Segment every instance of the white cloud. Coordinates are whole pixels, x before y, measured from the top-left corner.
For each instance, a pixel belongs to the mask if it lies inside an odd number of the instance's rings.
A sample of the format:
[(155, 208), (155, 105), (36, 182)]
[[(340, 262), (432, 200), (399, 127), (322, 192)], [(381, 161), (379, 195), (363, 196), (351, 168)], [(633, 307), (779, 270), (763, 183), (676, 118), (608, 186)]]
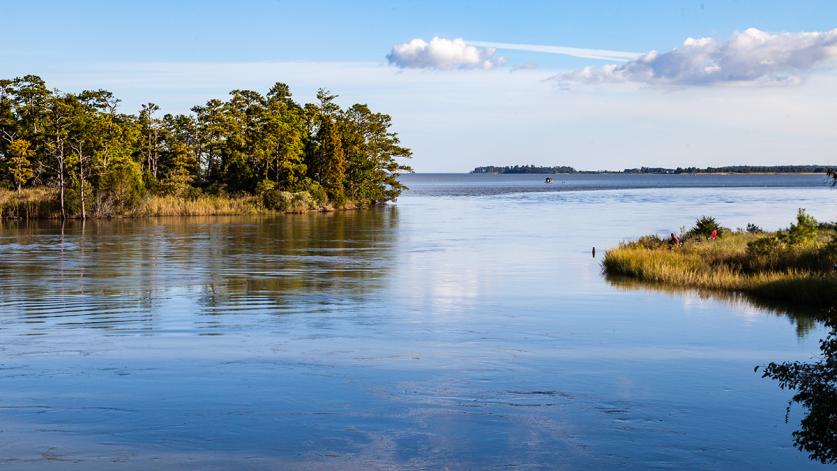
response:
[(265, 92), (277, 80), (288, 83), (298, 101), (311, 101), (320, 86), (339, 94), (339, 104), (366, 103), (374, 110), (390, 114), (403, 143), (415, 151), (411, 164), (419, 171), (459, 172), (490, 162), (513, 164), (523, 156), (536, 164), (553, 164), (554, 154), (543, 149), (559, 149), (562, 161), (577, 168), (620, 168), (643, 166), (718, 166), (744, 162), (752, 165), (825, 163), (834, 162), (835, 135), (833, 125), (837, 119), (837, 71), (812, 75), (801, 87), (694, 87), (683, 93), (667, 93), (653, 87), (631, 87), (629, 94), (621, 87), (581, 87), (573, 93), (550, 93), (551, 84), (542, 81), (556, 72), (538, 69), (488, 74), (479, 69), (443, 71), (428, 74), (424, 69), (401, 69), (377, 63), (317, 62), (211, 62), (53, 63), (23, 68), (0, 60), (0, 77), (12, 77), (30, 72), (40, 74), (50, 86), (69, 91), (105, 87), (124, 100), (120, 110), (134, 113), (143, 102), (154, 101), (166, 112), (181, 113), (211, 98), (224, 98), (231, 89), (251, 89)]
[(499, 56), (495, 58), (496, 48), (483, 48), (469, 45), (461, 38), (451, 39), (435, 37), (429, 42), (417, 38), (405, 43), (395, 45), (386, 57), (390, 63), (402, 68), (459, 69), (480, 69), (489, 70), (504, 63), (505, 59)]
[(552, 78), (560, 83), (607, 83), (630, 82), (669, 85), (708, 85), (729, 83), (794, 84), (800, 82), (802, 73), (821, 63), (837, 57), (837, 29), (824, 32), (806, 32), (773, 34), (754, 28), (750, 28), (742, 32), (735, 33), (729, 40), (721, 41), (711, 38), (689, 38), (679, 47), (667, 52), (651, 51), (634, 60), (618, 65), (612, 64), (601, 67), (587, 67), (567, 73), (559, 74)]
[(626, 61), (636, 59), (642, 55), (641, 53), (624, 51), (579, 48), (562, 46), (528, 44), (506, 43), (482, 41), (467, 41), (468, 44), (483, 47), (489, 47), (497, 49), (514, 50), (571, 56), (581, 58), (618, 61)]

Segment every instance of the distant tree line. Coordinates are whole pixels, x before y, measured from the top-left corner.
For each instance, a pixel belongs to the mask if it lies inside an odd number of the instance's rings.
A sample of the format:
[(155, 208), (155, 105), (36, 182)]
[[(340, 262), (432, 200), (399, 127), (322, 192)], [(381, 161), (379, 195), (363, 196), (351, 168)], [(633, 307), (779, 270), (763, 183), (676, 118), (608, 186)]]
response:
[(736, 166), (710, 167), (703, 168), (693, 167), (662, 168), (654, 167), (645, 167), (626, 169), (622, 173), (645, 174), (682, 174), (705, 173), (826, 173), (836, 168), (835, 166), (812, 165), (788, 165), (766, 166), (755, 166), (740, 165)]
[(120, 100), (107, 90), (88, 90), (73, 94), (49, 89), (39, 76), (30, 75), (0, 82), (0, 186), (18, 190), (44, 186), (56, 188), (62, 215), (86, 217), (95, 212), (114, 212), (135, 204), (145, 194), (172, 194), (184, 197), (205, 193), (249, 194), (276, 189), (294, 192), (307, 192), (322, 202), (370, 204), (394, 200), (404, 187), (398, 180), (398, 174), (412, 170), (397, 159), (411, 157), (411, 150), (400, 145), (398, 135), (391, 130), (391, 116), (371, 111), (367, 105), (356, 104), (344, 110), (334, 102), (337, 96), (320, 89), (316, 103), (301, 105), (293, 100), (288, 85), (277, 82), (265, 95), (251, 90), (232, 90), (227, 100), (214, 99), (191, 109), (191, 113), (158, 115), (159, 107), (153, 103), (144, 104), (135, 115), (118, 111)]
[(686, 174), (709, 173), (826, 173), (837, 176), (834, 172), (837, 171), (837, 166), (815, 165), (789, 165), (767, 166), (749, 166), (745, 165), (701, 168), (697, 167), (681, 167), (673, 168), (651, 167), (630, 168), (619, 171), (581, 171), (569, 166), (547, 166), (525, 165), (516, 165), (512, 166), (485, 166), (477, 167), (469, 173), (476, 174), (542, 174), (565, 173), (583, 173), (587, 174), (604, 173), (649, 174)]
[(576, 173), (577, 171), (573, 167), (565, 166), (546, 166), (524, 165), (517, 165), (513, 166), (488, 166), (478, 167), (469, 173), (478, 174), (541, 174), (564, 173)]

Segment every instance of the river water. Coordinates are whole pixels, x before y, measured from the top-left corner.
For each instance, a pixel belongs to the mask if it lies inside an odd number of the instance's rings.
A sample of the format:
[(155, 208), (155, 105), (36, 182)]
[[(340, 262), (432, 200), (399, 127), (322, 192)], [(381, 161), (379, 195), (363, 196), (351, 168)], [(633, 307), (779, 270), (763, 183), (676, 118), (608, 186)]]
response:
[(2, 222), (0, 241), (0, 468), (7, 469), (571, 469), (612, 468), (795, 469), (820, 467), (792, 446), (792, 435), (803, 413), (795, 406), (785, 424), (785, 408), (791, 395), (752, 370), (770, 361), (805, 360), (816, 354), (824, 329), (804, 313), (755, 305), (745, 300), (686, 291), (667, 291), (605, 280), (599, 262), (605, 248), (647, 233), (669, 234), (707, 214), (733, 229), (754, 222), (767, 229), (788, 226), (801, 206), (821, 220), (837, 219), (837, 194), (817, 175), (682, 176), (560, 175), (548, 186), (542, 176), (412, 175), (404, 178), (411, 189), (394, 205), (370, 210), (263, 218), (232, 217), (72, 222)]

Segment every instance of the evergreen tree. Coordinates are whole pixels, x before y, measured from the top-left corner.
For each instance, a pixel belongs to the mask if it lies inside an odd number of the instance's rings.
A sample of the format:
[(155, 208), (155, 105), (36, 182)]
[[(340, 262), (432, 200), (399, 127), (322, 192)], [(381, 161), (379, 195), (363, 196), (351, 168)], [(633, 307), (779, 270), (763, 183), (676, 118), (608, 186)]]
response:
[(336, 202), (342, 202), (345, 197), (345, 190), (344, 185), (346, 168), (345, 157), (338, 125), (329, 115), (322, 115), (315, 140), (316, 144), (310, 165), (311, 177), (325, 189), (330, 199)]
[(78, 93), (51, 92), (39, 77), (30, 75), (0, 82), (0, 184), (19, 190), (44, 185), (56, 188), (62, 216), (101, 216), (126, 212), (137, 204), (145, 193), (166, 192), (184, 196), (195, 192), (225, 192), (252, 193), (258, 190), (278, 192), (309, 192), (320, 204), (329, 200), (341, 205), (347, 198), (358, 204), (374, 204), (395, 199), (403, 188), (397, 175), (410, 169), (398, 160), (410, 156), (410, 151), (400, 145), (388, 115), (373, 112), (365, 105), (356, 105), (344, 111), (336, 102), (337, 96), (323, 89), (317, 90), (317, 102), (301, 105), (293, 100), (288, 85), (278, 82), (264, 95), (252, 90), (233, 90), (226, 101), (214, 99), (191, 109), (191, 114), (155, 116), (160, 107), (152, 103), (144, 104), (136, 115), (119, 113), (119, 100), (106, 90), (89, 90)]

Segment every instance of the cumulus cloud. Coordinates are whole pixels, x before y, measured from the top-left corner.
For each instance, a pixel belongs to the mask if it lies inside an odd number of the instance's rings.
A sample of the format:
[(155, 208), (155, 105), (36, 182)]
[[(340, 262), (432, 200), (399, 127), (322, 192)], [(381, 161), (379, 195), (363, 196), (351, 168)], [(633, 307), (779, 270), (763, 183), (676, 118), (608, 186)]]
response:
[(405, 68), (458, 69), (479, 69), (490, 70), (504, 63), (505, 59), (499, 56), (495, 57), (496, 48), (484, 48), (468, 45), (462, 38), (452, 39), (433, 37), (430, 42), (417, 38), (405, 43), (395, 45), (387, 56), (389, 62), (399, 67)]
[(634, 60), (621, 64), (612, 64), (601, 67), (589, 67), (552, 77), (560, 83), (608, 83), (631, 82), (667, 85), (708, 85), (730, 83), (787, 84), (799, 83), (802, 74), (818, 64), (837, 58), (837, 29), (823, 32), (806, 32), (773, 34), (754, 28), (750, 28), (742, 32), (737, 32), (729, 40), (721, 41), (711, 38), (689, 38), (679, 47), (667, 52), (651, 51)]

